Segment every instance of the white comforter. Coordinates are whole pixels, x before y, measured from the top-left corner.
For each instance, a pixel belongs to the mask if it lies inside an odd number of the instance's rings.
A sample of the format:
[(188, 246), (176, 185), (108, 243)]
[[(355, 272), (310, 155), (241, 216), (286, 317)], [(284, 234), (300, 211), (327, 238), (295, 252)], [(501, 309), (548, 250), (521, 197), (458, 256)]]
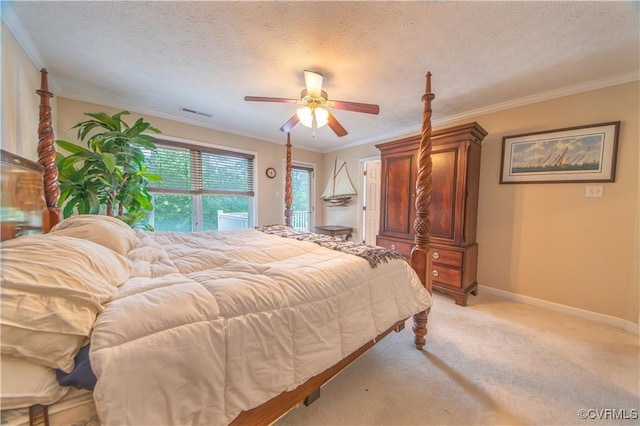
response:
[(91, 362), (98, 381), (94, 396), (100, 419), (104, 425), (131, 425), (228, 424), (243, 410), (248, 410), (287, 390), (291, 390), (348, 355), (397, 321), (429, 307), (432, 300), (407, 262), (395, 260), (372, 269), (365, 259), (321, 247), (316, 244), (265, 234), (255, 229), (221, 233), (137, 233), (138, 244), (128, 255), (133, 262), (131, 278), (118, 288), (116, 299), (108, 303), (95, 324), (91, 341)]

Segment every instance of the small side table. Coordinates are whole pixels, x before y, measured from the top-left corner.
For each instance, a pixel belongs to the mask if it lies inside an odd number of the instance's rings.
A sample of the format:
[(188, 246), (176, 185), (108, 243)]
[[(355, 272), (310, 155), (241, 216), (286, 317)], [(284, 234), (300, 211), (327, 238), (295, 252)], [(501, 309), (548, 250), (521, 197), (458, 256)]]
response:
[(325, 226), (315, 226), (314, 229), (316, 233), (318, 233), (332, 236), (345, 236), (345, 240), (350, 240), (352, 236), (352, 229), (351, 227), (332, 225), (327, 225)]

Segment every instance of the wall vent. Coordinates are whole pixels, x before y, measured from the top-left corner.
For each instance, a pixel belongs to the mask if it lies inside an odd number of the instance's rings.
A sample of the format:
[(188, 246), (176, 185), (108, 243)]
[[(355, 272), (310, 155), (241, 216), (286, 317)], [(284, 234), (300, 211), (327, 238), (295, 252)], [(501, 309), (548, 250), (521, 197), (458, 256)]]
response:
[(183, 111), (198, 115), (210, 118), (211, 116), (212, 118), (212, 114), (210, 114), (202, 112), (187, 108), (183, 107), (180, 107), (180, 110)]

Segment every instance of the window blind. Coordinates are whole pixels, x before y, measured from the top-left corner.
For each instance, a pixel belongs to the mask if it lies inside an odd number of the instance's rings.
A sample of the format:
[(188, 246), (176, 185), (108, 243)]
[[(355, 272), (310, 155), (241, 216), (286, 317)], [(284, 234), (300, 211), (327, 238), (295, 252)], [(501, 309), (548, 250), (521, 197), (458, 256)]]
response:
[(154, 182), (149, 185), (149, 190), (153, 192), (176, 193), (187, 193), (217, 195), (254, 196), (254, 155), (211, 148), (189, 145), (179, 145), (164, 141), (155, 140), (157, 151), (145, 150), (149, 172), (157, 173), (163, 178), (162, 182)]

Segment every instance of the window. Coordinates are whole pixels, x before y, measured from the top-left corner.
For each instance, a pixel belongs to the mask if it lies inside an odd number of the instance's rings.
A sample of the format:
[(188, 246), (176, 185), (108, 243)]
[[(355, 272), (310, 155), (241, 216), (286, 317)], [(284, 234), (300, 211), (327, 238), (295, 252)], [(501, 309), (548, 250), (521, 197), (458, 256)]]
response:
[(312, 191), (313, 185), (313, 174), (314, 170), (312, 167), (292, 164), (292, 195), (293, 193), (291, 224), (293, 228), (301, 230), (310, 230), (312, 225), (313, 199), (313, 195)]
[(157, 231), (177, 231), (181, 232), (242, 229), (253, 226), (254, 210), (254, 169), (255, 155), (213, 148), (180, 144), (156, 140), (157, 152), (146, 150), (147, 162), (149, 170), (162, 176), (162, 182), (150, 184), (149, 190), (154, 197), (154, 210), (149, 221)]

